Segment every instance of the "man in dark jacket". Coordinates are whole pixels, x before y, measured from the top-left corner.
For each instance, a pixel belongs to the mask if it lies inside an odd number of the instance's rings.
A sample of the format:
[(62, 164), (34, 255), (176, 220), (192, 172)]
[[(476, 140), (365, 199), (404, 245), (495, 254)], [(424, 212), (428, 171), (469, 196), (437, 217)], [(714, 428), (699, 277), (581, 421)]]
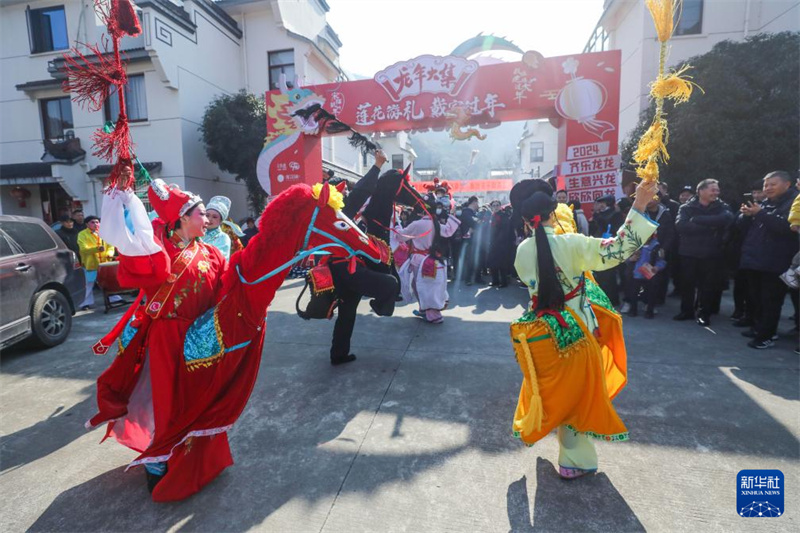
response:
[(672, 220), (674, 221), (676, 217), (681, 204), (670, 197), (668, 185), (666, 183), (660, 182), (658, 186), (659, 190), (659, 195), (660, 203), (669, 210)]
[[(614, 236), (625, 220), (625, 216), (615, 209), (615, 199), (612, 194), (595, 199), (595, 209), (590, 226), (591, 237), (606, 238)], [(614, 306), (620, 306), (620, 294), (618, 277), (624, 270), (624, 264), (612, 268), (594, 273), (595, 278)]]
[(742, 205), (738, 223), (744, 234), (740, 266), (747, 274), (748, 289), (754, 308), (754, 326), (752, 331), (745, 331), (742, 335), (753, 338), (747, 345), (758, 350), (771, 347), (776, 334), (787, 287), (778, 277), (790, 266), (793, 257), (798, 251), (797, 235), (791, 231), (788, 218), (791, 205), (798, 193), (792, 186), (792, 180), (787, 172), (777, 171), (766, 175), (763, 181), (766, 198), (762, 203), (749, 202)]
[(490, 233), (489, 250), (487, 258), (487, 265), (490, 270), (492, 279), (490, 285), (494, 287), (503, 288), (507, 286), (514, 260), (516, 248), (514, 231), (511, 219), (511, 208), (503, 208), (499, 201), (492, 201), (491, 206), (493, 212), (489, 228)]
[(715, 296), (719, 293), (725, 282), (723, 267), (724, 237), (726, 230), (734, 220), (734, 216), (727, 204), (719, 200), (720, 188), (717, 180), (707, 178), (697, 185), (695, 196), (679, 208), (676, 224), (676, 229), (679, 236), (679, 250), (681, 274), (681, 311), (673, 320), (688, 320), (694, 318), (695, 300), (699, 301), (697, 312), (697, 323), (704, 327), (710, 325), (710, 317), (715, 301)]
[(78, 235), (81, 231), (76, 228), (73, 220), (67, 215), (62, 215), (59, 219), (61, 226), (56, 232), (57, 234), (62, 240), (66, 246), (76, 254), (79, 259), (80, 257), (80, 249), (78, 245)]
[(671, 255), (669, 251), (673, 249), (675, 240), (675, 226), (674, 219), (668, 207), (664, 205), (662, 201), (655, 199), (647, 204), (646, 215), (659, 225), (657, 231), (657, 238), (662, 252), (667, 263), (666, 270), (658, 273), (658, 278), (655, 283), (656, 295), (655, 299), (657, 303), (664, 303), (668, 289)]
[(462, 209), (460, 214), (455, 212), (461, 223), (457, 231), (460, 234), (462, 243), (460, 253), (461, 256), (456, 274), (457, 279), (463, 280), (466, 285), (471, 285), (475, 279), (477, 271), (477, 249), (475, 236), (477, 219), (476, 219), (479, 202), (477, 196), (471, 196), (465, 205)]

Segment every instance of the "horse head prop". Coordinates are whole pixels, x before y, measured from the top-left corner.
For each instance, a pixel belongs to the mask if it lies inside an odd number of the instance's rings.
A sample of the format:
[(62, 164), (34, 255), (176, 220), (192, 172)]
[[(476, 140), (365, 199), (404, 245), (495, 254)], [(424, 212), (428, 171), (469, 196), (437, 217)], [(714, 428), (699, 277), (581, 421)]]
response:
[(425, 202), (421, 195), (411, 185), (409, 176), (410, 166), (403, 171), (393, 169), (386, 172), (379, 178), (375, 192), (372, 196), (369, 205), (364, 209), (363, 217), (367, 224), (367, 232), (388, 241), (392, 214), (394, 210), (394, 204), (399, 204), (410, 207), (419, 206), (424, 208)]

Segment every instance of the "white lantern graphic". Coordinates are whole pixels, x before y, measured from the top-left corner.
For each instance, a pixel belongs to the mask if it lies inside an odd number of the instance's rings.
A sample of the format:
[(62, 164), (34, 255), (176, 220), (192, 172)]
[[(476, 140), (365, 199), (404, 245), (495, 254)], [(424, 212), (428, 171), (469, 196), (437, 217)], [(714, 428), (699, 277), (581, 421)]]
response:
[(570, 74), (572, 79), (562, 88), (556, 99), (556, 110), (564, 118), (577, 121), (590, 133), (603, 140), (605, 134), (615, 129), (614, 125), (605, 121), (597, 120), (596, 117), (605, 106), (607, 99), (607, 92), (604, 86), (598, 81), (575, 76), (579, 62), (573, 58), (569, 58), (562, 64), (565, 73)]

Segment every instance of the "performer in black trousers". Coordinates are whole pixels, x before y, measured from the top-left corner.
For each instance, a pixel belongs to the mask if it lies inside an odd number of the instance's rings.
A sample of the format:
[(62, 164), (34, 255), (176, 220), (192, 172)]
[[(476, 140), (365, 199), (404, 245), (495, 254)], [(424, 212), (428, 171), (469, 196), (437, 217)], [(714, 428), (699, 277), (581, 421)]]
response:
[(396, 297), (400, 286), (394, 276), (390, 272), (384, 273), (376, 271), (358, 263), (354, 274), (348, 274), (348, 260), (330, 263), (330, 268), (339, 299), (338, 314), (334, 327), (330, 354), (331, 364), (336, 365), (356, 360), (356, 355), (350, 353), (350, 341), (355, 324), (358, 306), (363, 296), (372, 298), (370, 305), (378, 316), (391, 316), (394, 312)]

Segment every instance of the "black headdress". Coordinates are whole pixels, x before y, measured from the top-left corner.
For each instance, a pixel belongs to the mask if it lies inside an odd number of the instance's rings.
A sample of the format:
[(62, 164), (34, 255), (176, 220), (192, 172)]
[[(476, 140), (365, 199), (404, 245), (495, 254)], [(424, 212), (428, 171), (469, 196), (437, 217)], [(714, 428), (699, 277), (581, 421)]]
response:
[(538, 297), (535, 311), (544, 310), (562, 310), (565, 302), (564, 293), (559, 281), (550, 245), (543, 223), (550, 219), (557, 206), (557, 202), (553, 197), (553, 188), (544, 180), (528, 179), (520, 182), (511, 189), (510, 198), (515, 217), (520, 217), (533, 228), (537, 252), (538, 282)]

